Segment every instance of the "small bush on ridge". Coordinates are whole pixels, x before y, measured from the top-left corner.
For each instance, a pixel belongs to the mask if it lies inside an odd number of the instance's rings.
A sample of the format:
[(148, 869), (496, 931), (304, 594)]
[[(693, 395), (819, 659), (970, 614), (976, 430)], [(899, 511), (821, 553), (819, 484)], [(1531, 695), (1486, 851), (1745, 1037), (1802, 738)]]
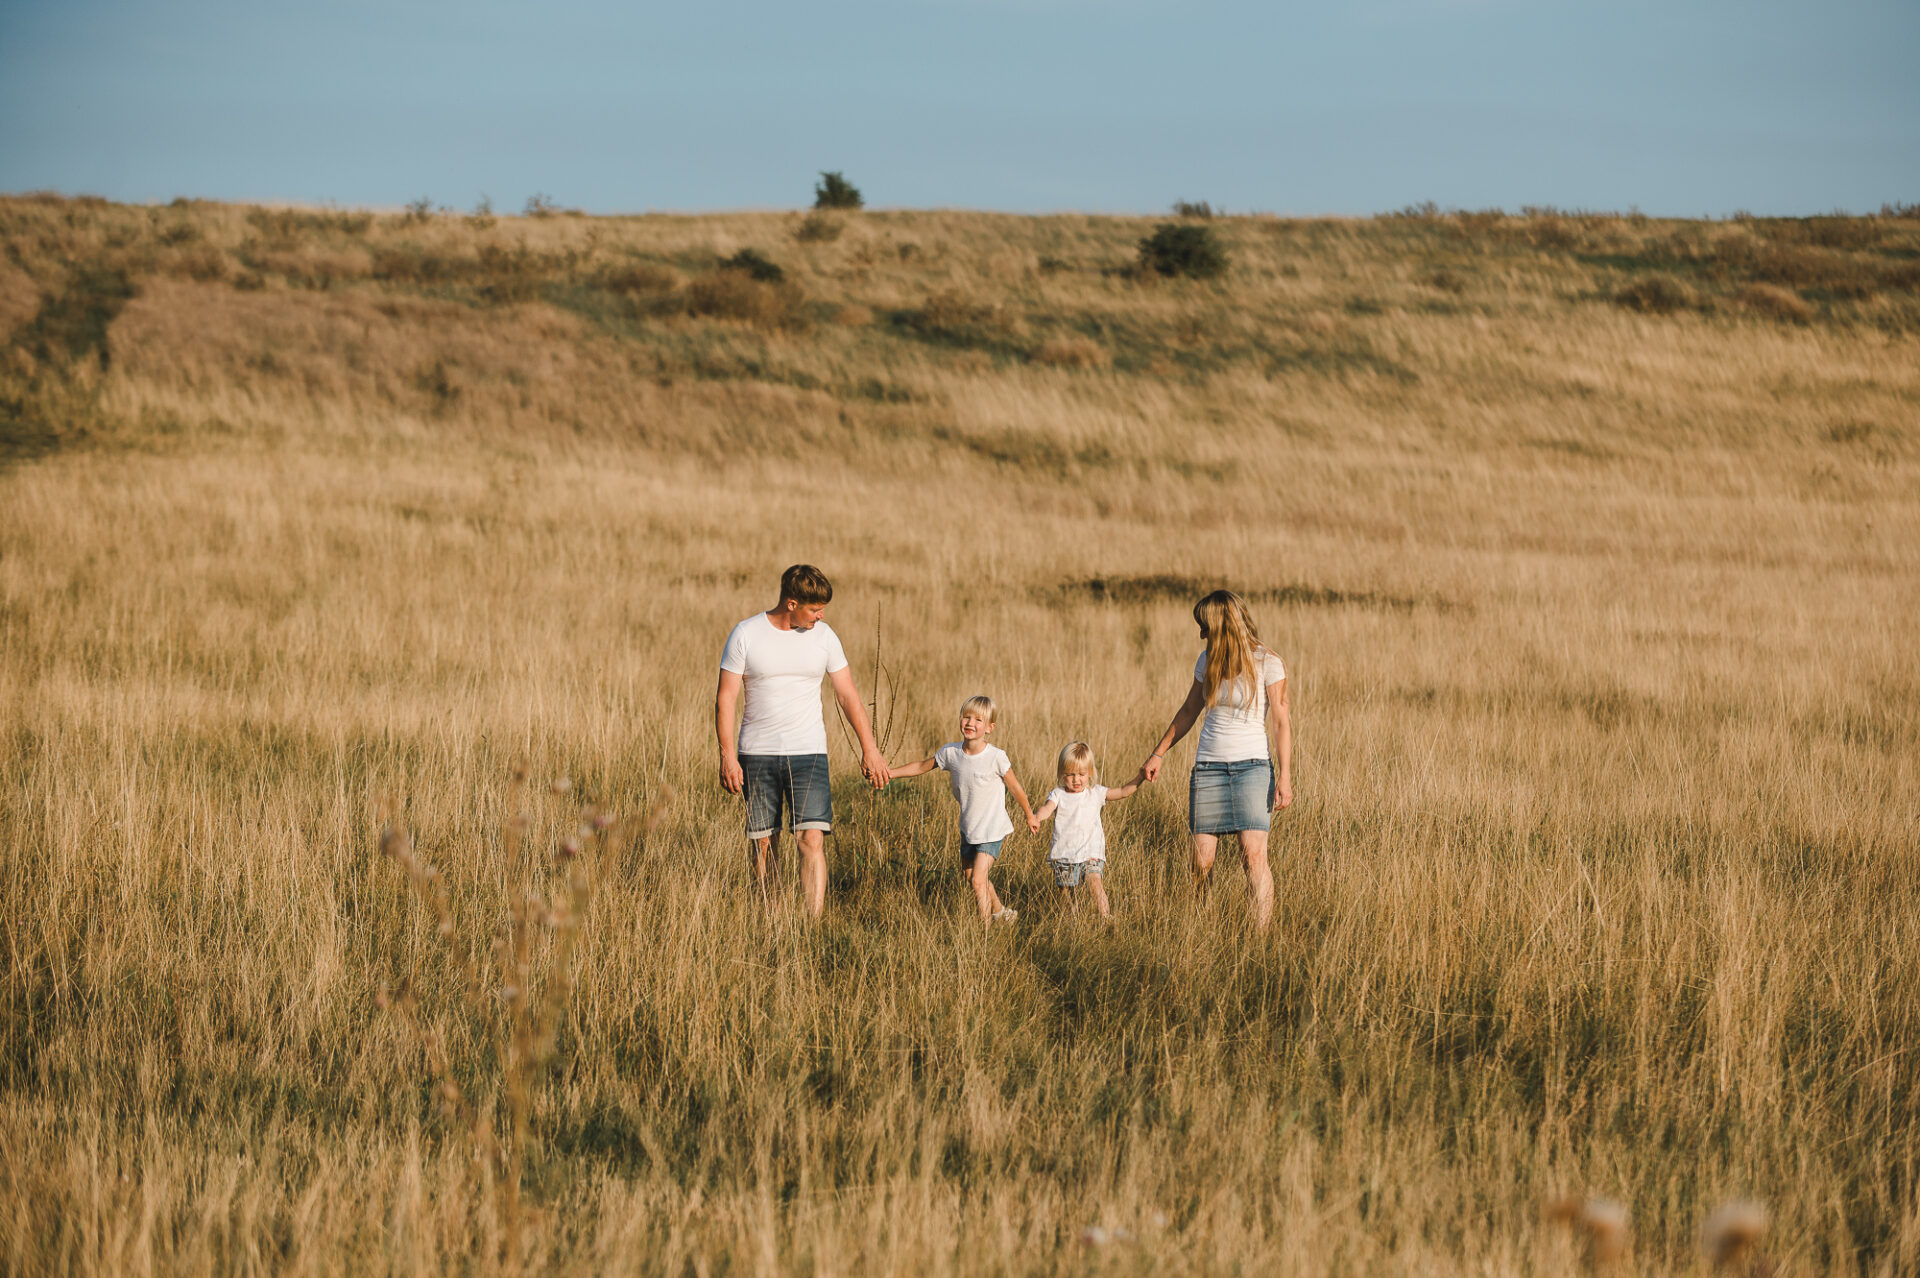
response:
[(845, 226), (840, 219), (824, 212), (816, 211), (802, 220), (794, 232), (796, 240), (803, 243), (831, 242), (839, 238)]
[(1228, 265), (1227, 254), (1210, 228), (1202, 225), (1165, 223), (1158, 226), (1153, 234), (1139, 241), (1139, 259), (1141, 267), (1167, 277), (1186, 276), (1197, 278), (1215, 278), (1225, 273)]
[(861, 209), (864, 202), (861, 192), (838, 171), (822, 171), (820, 182), (816, 184), (814, 209)]

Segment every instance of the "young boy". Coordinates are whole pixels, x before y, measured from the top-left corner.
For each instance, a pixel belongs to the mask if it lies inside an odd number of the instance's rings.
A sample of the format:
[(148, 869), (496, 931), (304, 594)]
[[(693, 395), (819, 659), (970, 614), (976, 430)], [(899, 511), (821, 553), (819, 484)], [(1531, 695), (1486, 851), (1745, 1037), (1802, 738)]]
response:
[(1058, 788), (1051, 791), (1042, 807), (1028, 816), (1029, 831), (1037, 832), (1041, 824), (1051, 816), (1055, 822), (1048, 862), (1064, 900), (1077, 911), (1074, 889), (1084, 880), (1102, 919), (1111, 919), (1110, 905), (1104, 890), (1105, 838), (1101, 813), (1104, 805), (1125, 799), (1137, 791), (1144, 778), (1138, 774), (1124, 786), (1111, 788), (1098, 785), (1093, 751), (1087, 743), (1073, 740), (1060, 751), (1057, 769)]
[(960, 741), (941, 746), (931, 758), (890, 770), (892, 779), (920, 776), (937, 768), (947, 771), (959, 806), (961, 866), (973, 889), (983, 923), (1014, 923), (1018, 912), (1003, 905), (989, 877), (1003, 840), (1015, 830), (1005, 808), (1006, 793), (1011, 792), (1031, 822), (1032, 808), (1022, 785), (1011, 771), (1008, 755), (988, 742), (996, 724), (997, 712), (993, 699), (982, 695), (966, 699), (960, 711)]

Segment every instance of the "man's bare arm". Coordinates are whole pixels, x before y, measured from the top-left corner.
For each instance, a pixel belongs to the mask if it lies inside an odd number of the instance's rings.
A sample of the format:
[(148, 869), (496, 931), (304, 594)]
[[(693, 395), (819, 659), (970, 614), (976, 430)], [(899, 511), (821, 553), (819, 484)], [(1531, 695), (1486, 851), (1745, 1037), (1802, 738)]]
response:
[(735, 714), (744, 684), (741, 674), (722, 670), (719, 676), (716, 698), (715, 725), (721, 781), (724, 789), (733, 794), (739, 794), (743, 788), (744, 776), (737, 754), (735, 731)]
[(884, 787), (890, 778), (889, 768), (875, 741), (865, 706), (861, 703), (850, 665), (828, 674), (837, 702), (853, 727), (862, 749), (862, 773), (876, 789)]

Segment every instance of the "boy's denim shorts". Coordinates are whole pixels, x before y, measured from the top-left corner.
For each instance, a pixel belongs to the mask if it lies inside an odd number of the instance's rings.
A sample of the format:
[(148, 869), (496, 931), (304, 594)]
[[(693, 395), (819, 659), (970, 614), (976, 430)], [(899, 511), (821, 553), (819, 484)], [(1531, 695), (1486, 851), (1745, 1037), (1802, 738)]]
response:
[(1195, 762), (1190, 775), (1190, 832), (1198, 834), (1219, 834), (1269, 830), (1276, 783), (1270, 760), (1263, 758), (1228, 761)]
[(968, 843), (962, 840), (960, 846), (960, 859), (963, 870), (971, 870), (976, 856), (983, 854), (998, 860), (1003, 840), (995, 840), (990, 842), (975, 844)]
[(832, 813), (827, 754), (808, 755), (740, 755), (747, 811), (745, 836), (751, 840), (769, 837), (780, 827), (784, 808), (787, 830), (832, 830)]
[(1086, 875), (1104, 878), (1105, 864), (1103, 858), (1081, 862), (1066, 862), (1049, 860), (1048, 865), (1053, 870), (1056, 886), (1064, 888), (1078, 887)]

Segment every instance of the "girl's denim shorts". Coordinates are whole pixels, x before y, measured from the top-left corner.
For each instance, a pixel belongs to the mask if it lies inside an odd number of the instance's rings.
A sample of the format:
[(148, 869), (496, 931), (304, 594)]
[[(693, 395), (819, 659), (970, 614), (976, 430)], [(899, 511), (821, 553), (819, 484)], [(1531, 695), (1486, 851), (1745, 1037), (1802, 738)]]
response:
[(1212, 761), (1195, 763), (1190, 776), (1190, 832), (1198, 834), (1220, 834), (1269, 829), (1276, 782), (1271, 762), (1264, 757), (1226, 762)]

